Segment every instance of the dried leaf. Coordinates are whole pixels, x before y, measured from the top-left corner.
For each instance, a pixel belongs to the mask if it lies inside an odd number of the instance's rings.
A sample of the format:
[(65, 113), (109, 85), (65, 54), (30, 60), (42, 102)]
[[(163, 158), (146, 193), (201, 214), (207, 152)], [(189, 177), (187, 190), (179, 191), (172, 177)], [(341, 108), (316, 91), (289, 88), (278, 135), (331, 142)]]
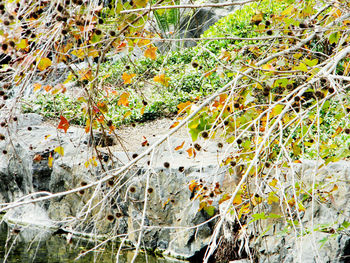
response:
[(194, 180), (193, 180), (190, 182), (189, 189), (192, 193), (198, 185), (198, 183)]
[(191, 159), (192, 155), (195, 159), (196, 156), (196, 152), (195, 149), (191, 147), (192, 148), (187, 149), (186, 151)]
[(154, 81), (163, 85), (167, 87), (169, 86), (169, 82), (170, 78), (166, 77), (165, 78), (165, 74), (161, 74), (156, 76), (153, 78)]
[(156, 47), (152, 45), (151, 45), (145, 50), (144, 55), (144, 56), (153, 60), (157, 59), (156, 58), (156, 55), (157, 47)]
[(174, 128), (174, 127), (178, 126), (179, 122), (177, 121), (173, 123), (170, 127), (170, 129)]
[(124, 84), (131, 84), (132, 82), (131, 80), (137, 75), (135, 74), (127, 74), (125, 71), (122, 76), (123, 81), (124, 79)]
[(177, 146), (174, 150), (177, 151), (183, 148), (185, 141), (183, 141), (181, 145)]
[(47, 92), (49, 92), (52, 88), (53, 87), (49, 85), (45, 85), (44, 87), (43, 85), (43, 89)]
[(66, 133), (70, 125), (69, 124), (68, 120), (64, 117), (61, 114), (60, 119), (60, 123), (58, 125), (57, 129), (63, 129), (65, 132)]
[(35, 92), (41, 89), (42, 85), (38, 83), (37, 83), (33, 85), (33, 92)]
[(122, 106), (121, 105), (128, 107), (129, 106), (129, 102), (128, 99), (130, 95), (129, 93), (125, 92), (122, 94), (121, 95), (118, 101), (118, 106)]
[(40, 154), (36, 154), (33, 159), (33, 161), (38, 162), (40, 162), (43, 158)]

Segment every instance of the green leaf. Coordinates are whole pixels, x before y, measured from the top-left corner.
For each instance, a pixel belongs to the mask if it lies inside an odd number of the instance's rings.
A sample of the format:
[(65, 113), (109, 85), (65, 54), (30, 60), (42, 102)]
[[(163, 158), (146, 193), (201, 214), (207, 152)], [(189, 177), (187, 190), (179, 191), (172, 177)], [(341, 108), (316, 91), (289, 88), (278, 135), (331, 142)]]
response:
[(284, 106), (280, 104), (276, 105), (272, 110), (272, 115), (275, 116), (279, 115), (282, 111)]
[(190, 129), (189, 132), (191, 136), (192, 140), (192, 141), (196, 141), (198, 138), (198, 136), (201, 131), (202, 130), (196, 129)]
[(204, 209), (207, 213), (209, 216), (213, 216), (215, 212), (215, 207), (213, 206), (206, 206), (208, 207), (204, 207)]
[(311, 67), (313, 67), (318, 64), (318, 59), (316, 59), (310, 60), (306, 58), (302, 61), (308, 66)]
[(337, 43), (338, 43), (338, 42), (340, 38), (340, 34), (339, 32), (336, 32), (332, 33), (329, 37), (329, 42), (330, 44)]
[(305, 72), (309, 71), (308, 70), (307, 66), (303, 63), (300, 63), (300, 65), (296, 67), (294, 67), (295, 70), (299, 70)]

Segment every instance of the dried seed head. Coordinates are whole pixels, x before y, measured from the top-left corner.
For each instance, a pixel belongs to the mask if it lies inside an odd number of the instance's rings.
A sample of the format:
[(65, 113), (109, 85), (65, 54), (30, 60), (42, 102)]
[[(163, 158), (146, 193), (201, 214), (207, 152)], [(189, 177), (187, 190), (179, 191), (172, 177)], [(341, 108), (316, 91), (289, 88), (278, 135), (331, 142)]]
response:
[(118, 218), (122, 217), (124, 215), (120, 212), (117, 212), (115, 216)]
[(83, 181), (79, 184), (82, 186), (86, 186), (88, 183), (84, 181)]
[(184, 172), (184, 167), (182, 166), (180, 166), (178, 170), (180, 171), (178, 172)]
[(208, 139), (209, 135), (207, 131), (203, 131), (202, 133), (202, 137), (206, 139), (207, 137)]
[(19, 234), (21, 230), (19, 228), (15, 228), (11, 231), (15, 234)]
[(170, 163), (168, 162), (164, 162), (164, 164), (163, 164), (165, 168), (169, 168), (170, 167)]
[(152, 189), (151, 187), (147, 189), (147, 191), (149, 194), (153, 193), (154, 189), (153, 191), (153, 187)]
[(334, 88), (330, 87), (331, 88), (328, 88), (329, 93), (334, 93), (335, 92)]
[(219, 142), (217, 145), (218, 148), (222, 148), (223, 147), (223, 143)]
[(194, 147), (197, 151), (200, 151), (201, 150), (201, 146), (197, 143), (196, 144), (195, 142)]
[(114, 220), (114, 216), (110, 214), (108, 215), (107, 216), (107, 220), (112, 221)]
[(133, 185), (132, 188), (131, 186), (129, 190), (132, 194), (133, 193), (137, 190), (136, 189)]
[(198, 63), (194, 61), (193, 63), (192, 61), (192, 67), (195, 68), (196, 68), (200, 65)]

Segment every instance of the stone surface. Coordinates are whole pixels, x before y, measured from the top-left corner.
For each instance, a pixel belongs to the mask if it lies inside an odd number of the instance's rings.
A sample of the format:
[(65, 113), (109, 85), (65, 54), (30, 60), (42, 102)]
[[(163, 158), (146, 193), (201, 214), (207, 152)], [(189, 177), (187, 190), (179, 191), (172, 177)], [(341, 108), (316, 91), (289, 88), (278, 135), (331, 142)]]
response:
[[(139, 232), (142, 227), (142, 245), (149, 249), (180, 258), (190, 258), (203, 250), (207, 246), (215, 225), (215, 220), (205, 223), (210, 217), (203, 209), (199, 210), (199, 199), (193, 198), (197, 193), (189, 191), (189, 184), (194, 181), (208, 187), (210, 192), (217, 182), (224, 191), (233, 191), (238, 179), (226, 176), (226, 167), (220, 167), (220, 154), (229, 150), (228, 145), (219, 150), (216, 144), (205, 141), (198, 142), (201, 146), (195, 159), (189, 157), (187, 150), (192, 144), (185, 138), (170, 138), (159, 147), (126, 172), (117, 176), (113, 180), (80, 192), (53, 199), (38, 206), (27, 206), (8, 212), (6, 216), (9, 220), (25, 218), (32, 222), (44, 222), (51, 226), (52, 220), (56, 222), (55, 226), (70, 227), (78, 231), (91, 233), (93, 231), (105, 235), (125, 235), (130, 242), (135, 245), (139, 242)], [(96, 166), (92, 159), (88, 144), (89, 140), (83, 129), (70, 127), (66, 133), (43, 121), (40, 116), (33, 114), (19, 115), (16, 122), (8, 122), (8, 127), (0, 128), (0, 133), (5, 134), (5, 140), (0, 142), (0, 203), (16, 201), (23, 196), (37, 191), (54, 193), (66, 191), (98, 180), (114, 172), (121, 166), (131, 160), (133, 153), (113, 152), (109, 158), (105, 158), (107, 151), (105, 147), (97, 146), (101, 153), (101, 162), (96, 159)], [(298, 262), (298, 258), (307, 263), (323, 259), (329, 262), (345, 262), (350, 250), (349, 229), (341, 229), (343, 223), (349, 222), (350, 214), (349, 194), (350, 162), (342, 161), (324, 166), (321, 162), (302, 160), (301, 163), (295, 163), (290, 170), (274, 170), (274, 175), (285, 174), (285, 180), (280, 179), (285, 194), (293, 194), (293, 180), (303, 180), (305, 189), (312, 189), (312, 184), (319, 184), (323, 192), (315, 193), (318, 199), (307, 198), (304, 202), (305, 211), (292, 210), (293, 220), (298, 220), (300, 224), (288, 228), (284, 219), (268, 218), (259, 222), (259, 227), (255, 228), (253, 224), (248, 224), (246, 232), (250, 239), (249, 247), (258, 253), (259, 262)], [(223, 235), (231, 244), (236, 238), (236, 224), (234, 214), (226, 214)], [(279, 203), (262, 203), (255, 207), (253, 213), (264, 211), (279, 214), (283, 213)], [(224, 212), (228, 202), (218, 203), (221, 195), (214, 195), (212, 199), (215, 213)], [(266, 197), (271, 191), (271, 187), (251, 189)], [(54, 149), (59, 146), (64, 147), (64, 156), (60, 156)], [(53, 167), (48, 167), (48, 158), (51, 154), (54, 158)], [(183, 143), (185, 145), (179, 151), (174, 149)], [(149, 140), (150, 145), (159, 138), (155, 137)], [(145, 149), (141, 147), (134, 153), (139, 154)], [(299, 199), (306, 198), (305, 194), (298, 194)]]

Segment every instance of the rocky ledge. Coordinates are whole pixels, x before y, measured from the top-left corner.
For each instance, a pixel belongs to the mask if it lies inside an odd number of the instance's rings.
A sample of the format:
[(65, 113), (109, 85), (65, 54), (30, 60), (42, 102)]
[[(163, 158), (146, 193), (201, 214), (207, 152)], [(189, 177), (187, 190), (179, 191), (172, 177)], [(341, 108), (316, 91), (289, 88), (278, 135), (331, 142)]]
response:
[[(189, 158), (188, 149), (191, 142), (186, 138), (170, 138), (158, 148), (124, 173), (88, 189), (49, 199), (43, 202), (24, 205), (8, 210), (4, 218), (8, 222), (17, 226), (34, 225), (40, 229), (45, 229), (41, 238), (60, 229), (72, 233), (85, 233), (87, 237), (93, 233), (102, 238), (126, 240), (133, 246), (139, 245), (152, 251), (182, 259), (192, 259), (201, 255), (208, 245), (216, 224), (219, 212), (225, 211), (227, 203), (219, 202), (221, 197), (217, 195), (212, 196), (212, 204), (213, 210), (209, 213), (199, 209), (200, 201), (194, 197), (194, 189), (188, 186), (195, 181), (207, 187), (209, 192), (215, 192), (215, 188), (234, 188), (235, 180), (227, 177), (227, 167), (221, 166), (220, 153), (227, 150), (228, 145), (218, 149), (217, 144), (206, 141), (201, 142), (196, 158)], [(262, 262), (303, 262), (347, 262), (350, 252), (350, 239), (349, 234), (350, 210), (349, 195), (350, 163), (345, 161), (324, 165), (320, 162), (304, 160), (296, 164), (288, 171), (286, 180), (280, 187), (285, 193), (294, 191), (300, 200), (304, 200), (302, 209), (295, 209), (286, 214), (283, 203), (274, 202), (257, 204), (254, 208), (255, 217), (246, 219), (243, 230), (239, 230), (237, 219), (229, 213), (225, 218), (221, 237), (214, 260), (219, 261), (253, 259)], [(108, 150), (116, 141), (110, 137), (97, 133), (92, 141), (83, 129), (72, 127), (65, 133), (44, 121), (41, 116), (34, 114), (24, 114), (0, 128), (0, 133), (5, 137), (0, 142), (0, 209), (7, 203), (22, 200), (30, 200), (37, 197), (66, 191), (99, 181), (105, 176), (112, 174), (147, 147), (140, 147), (140, 151), (129, 153)], [(272, 189), (257, 190), (262, 195), (269, 195)], [(294, 178), (302, 179), (304, 186), (293, 183)], [(311, 185), (317, 185), (321, 192), (313, 193)], [(93, 149), (97, 149), (99, 153), (97, 158), (93, 158)], [(139, 239), (140, 229), (142, 229), (142, 239)], [(53, 158), (52, 166), (48, 163)], [(306, 191), (299, 191), (302, 187)]]

